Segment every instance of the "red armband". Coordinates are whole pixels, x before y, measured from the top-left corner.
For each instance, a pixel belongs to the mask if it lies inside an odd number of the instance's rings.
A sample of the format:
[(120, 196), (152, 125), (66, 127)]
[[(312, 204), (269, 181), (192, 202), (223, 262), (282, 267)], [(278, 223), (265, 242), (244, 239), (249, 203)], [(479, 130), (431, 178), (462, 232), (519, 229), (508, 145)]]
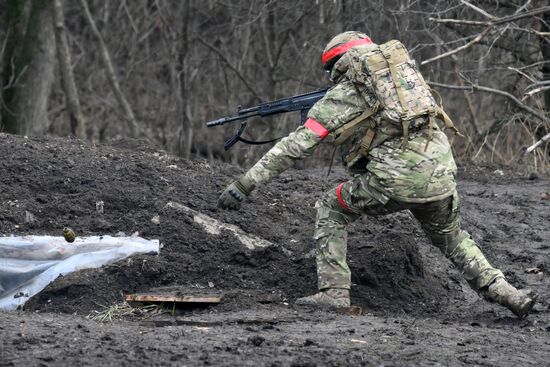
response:
[(323, 127), (320, 123), (313, 119), (310, 118), (305, 122), (304, 127), (310, 130), (320, 137), (322, 139), (324, 139), (329, 133), (329, 131)]
[(340, 204), (344, 209), (349, 210), (350, 210), (349, 207), (344, 201), (342, 197), (341, 192), (343, 187), (346, 182), (342, 182), (336, 189), (336, 195)]

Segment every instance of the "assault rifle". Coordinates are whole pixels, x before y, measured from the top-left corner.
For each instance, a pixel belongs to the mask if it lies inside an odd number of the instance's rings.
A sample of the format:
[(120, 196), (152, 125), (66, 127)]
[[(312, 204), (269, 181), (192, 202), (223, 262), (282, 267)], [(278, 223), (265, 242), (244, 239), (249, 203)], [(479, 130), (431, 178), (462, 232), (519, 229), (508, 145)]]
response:
[(233, 116), (225, 117), (205, 123), (207, 127), (213, 127), (237, 121), (241, 122), (240, 126), (233, 136), (224, 143), (224, 149), (227, 150), (239, 141), (249, 144), (257, 145), (271, 143), (281, 138), (278, 138), (266, 141), (251, 141), (241, 137), (246, 127), (247, 119), (256, 116), (264, 117), (284, 113), (295, 111), (301, 111), (301, 124), (305, 123), (309, 111), (312, 106), (326, 94), (328, 88), (295, 96), (289, 97), (274, 101), (264, 103), (247, 108), (237, 107), (237, 115)]

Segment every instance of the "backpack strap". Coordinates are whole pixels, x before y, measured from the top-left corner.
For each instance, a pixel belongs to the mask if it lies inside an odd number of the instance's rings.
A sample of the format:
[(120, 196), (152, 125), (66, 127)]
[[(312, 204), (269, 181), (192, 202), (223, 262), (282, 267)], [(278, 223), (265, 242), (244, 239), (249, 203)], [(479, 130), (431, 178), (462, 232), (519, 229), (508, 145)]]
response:
[(397, 92), (399, 101), (403, 110), (403, 115), (404, 117), (408, 115), (408, 106), (405, 99), (404, 92), (398, 78), (398, 73), (396, 67), (396, 59), (395, 61), (397, 55), (402, 56), (400, 55), (404, 52), (401, 46), (399, 49), (399, 45), (391, 41), (387, 43), (380, 46), (381, 51), (388, 64), (391, 76)]
[(444, 110), (443, 108), (442, 99), (441, 95), (435, 90), (430, 88), (426, 83), (426, 86), (430, 91), (438, 100), (437, 107), (435, 111), (435, 117), (436, 117), (443, 121), (446, 127), (450, 129), (457, 135), (461, 137), (464, 137), (456, 127), (453, 122)]
[(409, 134), (409, 129), (410, 121), (408, 120), (402, 119), (403, 138), (402, 145), (402, 149), (404, 149), (407, 147)]
[(428, 116), (428, 138), (426, 144), (424, 148), (424, 152), (426, 152), (428, 148), (430, 141), (432, 141), (433, 137), (433, 132), (435, 124), (435, 115), (434, 111), (430, 111), (429, 115)]
[(365, 157), (366, 156), (375, 136), (375, 131), (371, 128), (369, 128), (366, 133), (364, 137), (361, 139), (360, 150), (359, 148), (359, 153), (361, 157)]
[(452, 121), (445, 111), (440, 107), (438, 107), (437, 110), (437, 117), (442, 120), (445, 124), (446, 127), (450, 129), (457, 135), (461, 137), (464, 137), (464, 135), (460, 133), (461, 132), (457, 129)]
[(361, 126), (368, 118), (372, 116), (378, 111), (380, 103), (377, 101), (372, 107), (339, 128), (332, 133), (337, 137), (334, 141), (334, 145), (340, 145), (346, 141), (354, 132), (357, 128)]
[(402, 148), (406, 148), (408, 141), (408, 132), (410, 123), (408, 120), (408, 106), (405, 99), (403, 88), (398, 78), (398, 73), (396, 67), (396, 59), (402, 60), (403, 48), (399, 43), (391, 41), (380, 46), (381, 51), (388, 64), (392, 80), (395, 86), (400, 104), (402, 108), (402, 117), (403, 141)]

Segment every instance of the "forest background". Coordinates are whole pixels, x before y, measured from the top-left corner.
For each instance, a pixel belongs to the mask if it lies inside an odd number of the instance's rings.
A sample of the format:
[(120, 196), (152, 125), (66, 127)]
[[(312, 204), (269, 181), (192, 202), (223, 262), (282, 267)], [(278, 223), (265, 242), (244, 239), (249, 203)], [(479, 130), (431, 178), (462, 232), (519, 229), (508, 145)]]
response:
[[(442, 95), (445, 108), (465, 138), (451, 137), (456, 155), (464, 161), (524, 164), (535, 169), (548, 168), (550, 124), (547, 119), (550, 109), (550, 2), (546, 0), (437, 0), (308, 0), (302, 1), (276, 0), (72, 0), (5, 0), (0, 2), (0, 131), (28, 135), (73, 135), (92, 144), (128, 137), (147, 139), (163, 149), (185, 157), (196, 156), (248, 165), (269, 148), (239, 144), (225, 153), (223, 143), (239, 125), (206, 129), (205, 121), (235, 113), (238, 105), (246, 106), (315, 90), (330, 85), (320, 63), (321, 52), (331, 37), (345, 30), (363, 31), (378, 43), (398, 38), (406, 45), (432, 87)], [(251, 120), (245, 135), (252, 140), (265, 140), (291, 132), (300, 123), (299, 112), (261, 120)], [(329, 149), (321, 149), (314, 159), (328, 161)], [(538, 148), (524, 151), (539, 140)]]

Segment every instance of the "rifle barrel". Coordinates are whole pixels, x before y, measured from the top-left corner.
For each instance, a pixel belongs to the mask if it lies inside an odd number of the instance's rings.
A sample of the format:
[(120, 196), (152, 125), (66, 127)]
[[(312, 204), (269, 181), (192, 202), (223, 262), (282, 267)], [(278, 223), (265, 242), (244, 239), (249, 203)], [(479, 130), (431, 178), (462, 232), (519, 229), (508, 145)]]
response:
[(249, 113), (242, 113), (244, 114), (239, 113), (239, 115), (235, 116), (225, 117), (205, 123), (207, 127), (212, 127), (226, 124), (235, 121), (244, 120), (254, 116), (256, 116), (260, 114), (257, 112), (251, 112)]

